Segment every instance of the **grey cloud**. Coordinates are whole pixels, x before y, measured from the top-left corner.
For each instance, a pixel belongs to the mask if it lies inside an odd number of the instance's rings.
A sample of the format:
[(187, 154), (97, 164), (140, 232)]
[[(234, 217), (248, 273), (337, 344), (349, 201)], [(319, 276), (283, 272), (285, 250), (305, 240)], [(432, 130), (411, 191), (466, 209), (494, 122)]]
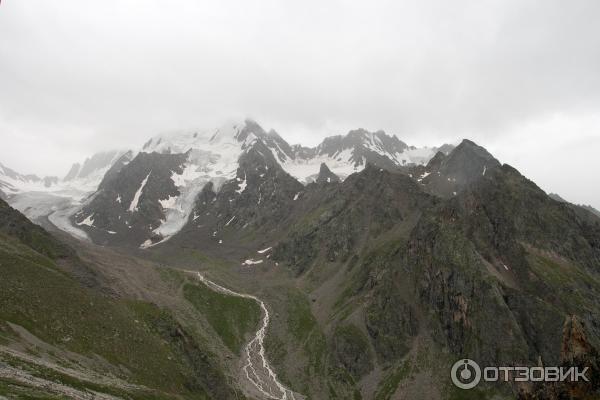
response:
[[(551, 155), (560, 153), (563, 147), (575, 154), (586, 154), (591, 145), (598, 146), (600, 91), (600, 27), (597, 23), (600, 3), (594, 0), (554, 1), (501, 0), (495, 1), (370, 1), (366, 2), (225, 0), (217, 2), (184, 0), (169, 1), (145, 0), (76, 1), (4, 0), (0, 7), (0, 135), (10, 143), (0, 148), (0, 161), (27, 172), (64, 174), (75, 156), (80, 158), (96, 150), (139, 146), (149, 136), (167, 129), (217, 125), (225, 118), (250, 116), (295, 142), (314, 143), (323, 137), (352, 128), (384, 129), (415, 145), (432, 145), (467, 137), (497, 149), (497, 157), (512, 163), (545, 188), (600, 207), (600, 192), (581, 189), (583, 182), (571, 182), (578, 173), (567, 164), (562, 175), (549, 180), (537, 165), (552, 162)], [(569, 132), (548, 132), (546, 127), (558, 116), (568, 122)], [(600, 161), (590, 156), (587, 170), (600, 170)], [(523, 150), (523, 135), (533, 138)], [(515, 156), (515, 146), (530, 156)]]

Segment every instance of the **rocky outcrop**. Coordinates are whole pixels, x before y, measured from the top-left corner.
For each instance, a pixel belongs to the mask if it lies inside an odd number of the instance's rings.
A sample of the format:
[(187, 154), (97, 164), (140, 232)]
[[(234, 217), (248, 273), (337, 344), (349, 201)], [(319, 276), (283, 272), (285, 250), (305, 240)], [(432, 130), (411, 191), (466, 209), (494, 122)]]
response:
[(319, 174), (315, 182), (318, 184), (337, 183), (341, 181), (339, 177), (332, 172), (331, 171), (327, 166), (325, 163), (322, 163), (320, 167)]
[(586, 378), (578, 377), (577, 382), (570, 379), (560, 382), (546, 382), (523, 385), (518, 394), (519, 400), (588, 400), (600, 398), (600, 360), (597, 349), (590, 343), (584, 322), (575, 315), (567, 315), (565, 319), (560, 351), (560, 362), (559, 366), (565, 370), (576, 367)]
[(413, 180), (403, 174), (390, 172), (369, 164), (364, 170), (349, 177), (340, 185), (333, 185), (325, 190), (323, 197), (315, 196), (311, 199), (308, 195), (305, 200), (306, 206), (302, 214), (292, 224), (288, 234), (280, 240), (279, 244), (274, 249), (273, 259), (287, 263), (299, 274), (303, 272), (318, 259), (327, 262), (344, 262), (350, 259), (354, 253), (359, 255), (368, 240), (373, 240), (398, 224), (407, 223), (407, 228), (414, 224), (421, 210), (431, 206), (433, 198), (422, 191)]
[(364, 334), (355, 326), (351, 324), (336, 327), (332, 341), (333, 351), (340, 366), (346, 371), (356, 380), (363, 376), (373, 368), (372, 357), (370, 353), (368, 342)]
[(187, 159), (187, 154), (139, 153), (130, 163), (118, 161), (105, 177), (98, 190), (84, 207), (72, 217), (72, 222), (78, 227), (85, 230), (95, 243), (138, 246), (153, 235), (152, 231), (160, 226), (165, 217), (164, 210), (159, 201), (168, 199), (172, 196), (176, 196), (180, 193), (172, 178), (172, 174), (183, 174), (183, 165)]
[(418, 334), (419, 328), (419, 317), (414, 307), (406, 301), (401, 298), (400, 294), (395, 291), (387, 291), (375, 297), (367, 309), (366, 316), (366, 327), (376, 352), (379, 358), (383, 362), (387, 362), (399, 359), (407, 353), (411, 346), (412, 338)]
[(420, 166), (416, 166), (412, 168), (410, 174), (428, 191), (439, 196), (447, 198), (452, 197), (491, 172), (500, 166), (500, 162), (496, 159), (484, 148), (469, 140), (465, 139), (447, 155), (442, 152), (438, 152), (428, 163), (426, 167)]

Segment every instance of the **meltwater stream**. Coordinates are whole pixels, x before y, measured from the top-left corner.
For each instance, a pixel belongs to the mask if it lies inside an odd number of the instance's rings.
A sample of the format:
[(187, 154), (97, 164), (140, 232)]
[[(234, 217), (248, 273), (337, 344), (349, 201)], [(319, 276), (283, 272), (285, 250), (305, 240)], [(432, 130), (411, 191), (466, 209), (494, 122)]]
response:
[(194, 272), (201, 282), (211, 289), (228, 295), (250, 299), (255, 301), (260, 305), (263, 315), (262, 323), (252, 340), (247, 344), (244, 350), (245, 356), (245, 363), (243, 367), (243, 371), (245, 376), (249, 381), (265, 398), (277, 400), (299, 400), (305, 397), (293, 392), (282, 384), (278, 379), (276, 374), (272, 369), (265, 355), (264, 339), (270, 320), (270, 314), (264, 302), (255, 296), (236, 292), (219, 285), (209, 280), (199, 272)]

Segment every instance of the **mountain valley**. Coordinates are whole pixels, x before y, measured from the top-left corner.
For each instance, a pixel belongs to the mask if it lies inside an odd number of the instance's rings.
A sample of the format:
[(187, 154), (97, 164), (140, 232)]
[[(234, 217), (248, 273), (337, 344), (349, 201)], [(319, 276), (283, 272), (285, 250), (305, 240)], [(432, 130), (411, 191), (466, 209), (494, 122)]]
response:
[[(149, 399), (488, 399), (551, 400), (600, 398), (600, 217), (593, 210), (545, 193), (533, 182), (471, 140), (427, 149), (409, 146), (394, 135), (360, 129), (327, 138), (314, 148), (288, 144), (277, 132), (264, 130), (256, 121), (247, 120), (212, 129), (156, 135), (139, 149), (106, 151), (73, 166), (63, 179), (27, 176), (0, 165), (0, 398)], [(471, 392), (454, 387), (449, 376), (452, 364), (466, 357), (483, 365), (587, 367), (590, 381), (577, 383), (484, 382)]]

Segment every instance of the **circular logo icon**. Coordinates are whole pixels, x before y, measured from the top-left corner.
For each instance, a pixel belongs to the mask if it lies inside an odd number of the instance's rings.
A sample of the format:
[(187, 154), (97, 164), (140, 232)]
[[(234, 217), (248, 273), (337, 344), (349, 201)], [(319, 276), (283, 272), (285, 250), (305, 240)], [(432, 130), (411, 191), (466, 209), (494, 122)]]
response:
[(481, 381), (481, 370), (479, 366), (475, 361), (468, 359), (463, 359), (456, 362), (451, 369), (451, 378), (454, 385), (461, 389), (467, 390), (475, 387)]

